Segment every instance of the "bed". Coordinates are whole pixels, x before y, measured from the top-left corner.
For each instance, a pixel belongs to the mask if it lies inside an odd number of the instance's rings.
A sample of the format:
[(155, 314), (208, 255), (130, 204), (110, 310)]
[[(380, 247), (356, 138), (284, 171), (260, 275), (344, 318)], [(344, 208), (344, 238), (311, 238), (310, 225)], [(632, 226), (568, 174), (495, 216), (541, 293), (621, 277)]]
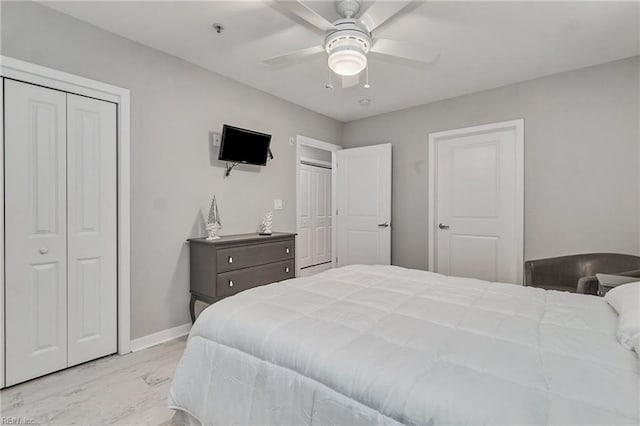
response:
[(203, 311), (191, 331), (184, 354), (177, 367), (170, 392), (169, 405), (193, 424), (351, 424), (419, 424), (423, 425), (512, 424), (639, 424), (639, 362), (635, 352), (623, 348), (616, 339), (617, 314), (602, 298), (454, 277), (391, 266), (369, 266), (355, 265), (253, 289), (220, 301)]

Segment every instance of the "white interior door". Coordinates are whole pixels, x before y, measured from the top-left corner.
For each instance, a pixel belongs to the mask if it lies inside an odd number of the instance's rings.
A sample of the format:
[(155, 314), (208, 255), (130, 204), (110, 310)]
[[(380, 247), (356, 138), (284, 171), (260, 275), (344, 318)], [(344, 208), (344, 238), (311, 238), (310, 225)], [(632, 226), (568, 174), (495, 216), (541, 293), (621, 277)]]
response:
[(484, 280), (512, 283), (521, 283), (522, 245), (523, 241), (522, 228), (522, 130), (520, 121), (495, 124), (435, 134), (430, 136), (431, 154), (435, 159), (432, 192), (432, 202), (435, 201), (433, 226), (431, 231), (434, 235), (434, 271), (448, 275), (479, 278)]
[(10, 80), (5, 80), (5, 264), (6, 386), (12, 385), (67, 366), (67, 299), (66, 210), (66, 93)]
[(305, 164), (300, 164), (299, 171), (299, 179), (298, 210), (299, 220), (296, 247), (298, 258), (297, 260), (299, 268), (304, 268), (313, 264), (312, 251), (312, 229), (311, 206), (311, 167)]
[(68, 221), (68, 365), (70, 366), (113, 353), (117, 351), (117, 243), (116, 134), (116, 105), (109, 102), (68, 94), (67, 103), (68, 132), (67, 139)]
[(334, 163), (337, 167), (335, 184), (336, 192), (337, 214), (336, 218), (337, 228), (336, 236), (337, 266), (343, 266), (351, 264), (391, 264), (391, 152), (391, 143), (343, 150), (334, 153)]
[(312, 265), (331, 262), (331, 241), (332, 225), (331, 202), (331, 170), (326, 168), (311, 166), (312, 186), (312, 201), (313, 251), (313, 256)]

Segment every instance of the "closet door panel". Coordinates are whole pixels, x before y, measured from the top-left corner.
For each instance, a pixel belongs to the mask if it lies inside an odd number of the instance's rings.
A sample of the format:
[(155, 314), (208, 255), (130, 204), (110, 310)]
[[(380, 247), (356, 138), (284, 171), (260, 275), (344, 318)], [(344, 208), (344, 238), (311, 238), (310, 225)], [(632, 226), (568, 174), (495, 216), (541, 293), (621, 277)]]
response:
[(314, 264), (326, 263), (331, 261), (331, 224), (332, 220), (331, 213), (331, 170), (317, 167), (313, 167), (312, 177), (313, 187), (313, 213), (312, 211), (314, 237), (313, 260)]
[(304, 268), (313, 264), (313, 252), (312, 205), (312, 189), (311, 185), (312, 173), (312, 167), (305, 164), (301, 164), (299, 173), (299, 190), (298, 203), (299, 226), (296, 244), (296, 248), (298, 255), (297, 261), (300, 268)]
[(69, 366), (117, 352), (117, 202), (116, 171), (117, 150), (116, 119), (116, 104), (70, 94), (68, 98), (67, 174), (68, 182), (68, 343), (69, 347), (68, 362)]
[(5, 80), (5, 253), (6, 273), (5, 281), (6, 349), (6, 386), (11, 385), (67, 367), (67, 323), (66, 308), (67, 298), (66, 277), (67, 273), (66, 240), (66, 93), (10, 80)]

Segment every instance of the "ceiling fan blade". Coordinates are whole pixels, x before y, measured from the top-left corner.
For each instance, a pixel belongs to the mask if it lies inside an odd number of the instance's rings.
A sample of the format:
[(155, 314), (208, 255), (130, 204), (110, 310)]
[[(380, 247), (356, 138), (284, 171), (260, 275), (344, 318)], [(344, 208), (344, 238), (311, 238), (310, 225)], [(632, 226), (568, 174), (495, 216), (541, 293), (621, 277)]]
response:
[(269, 2), (275, 9), (288, 16), (297, 22), (313, 30), (319, 30), (323, 32), (336, 29), (334, 25), (322, 16), (298, 0), (272, 0)]
[(413, 8), (417, 7), (424, 3), (424, 0), (402, 1), (377, 1), (364, 11), (359, 18), (360, 22), (371, 32), (410, 6)]
[(265, 63), (270, 66), (274, 66), (285, 65), (295, 63), (308, 58), (315, 55), (325, 52), (323, 46), (314, 46), (309, 48), (299, 50), (282, 55), (277, 56), (269, 58), (263, 61)]
[(370, 52), (376, 54), (398, 58), (423, 64), (430, 64), (436, 61), (439, 56), (439, 52), (431, 47), (410, 43), (387, 39), (377, 38), (374, 41)]
[(360, 80), (360, 74), (355, 74), (357, 75), (347, 76), (342, 76), (342, 89), (347, 88), (355, 86), (359, 84)]

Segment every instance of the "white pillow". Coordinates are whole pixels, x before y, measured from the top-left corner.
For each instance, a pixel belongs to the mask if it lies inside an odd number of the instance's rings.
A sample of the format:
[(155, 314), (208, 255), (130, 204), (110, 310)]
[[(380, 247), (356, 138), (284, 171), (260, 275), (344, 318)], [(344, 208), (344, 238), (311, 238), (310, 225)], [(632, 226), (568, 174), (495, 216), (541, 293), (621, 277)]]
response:
[(636, 354), (640, 355), (640, 282), (631, 283), (620, 285), (612, 289), (605, 294), (605, 299), (617, 312), (619, 316), (617, 332), (616, 336), (621, 345), (627, 349), (631, 350), (635, 350)]

